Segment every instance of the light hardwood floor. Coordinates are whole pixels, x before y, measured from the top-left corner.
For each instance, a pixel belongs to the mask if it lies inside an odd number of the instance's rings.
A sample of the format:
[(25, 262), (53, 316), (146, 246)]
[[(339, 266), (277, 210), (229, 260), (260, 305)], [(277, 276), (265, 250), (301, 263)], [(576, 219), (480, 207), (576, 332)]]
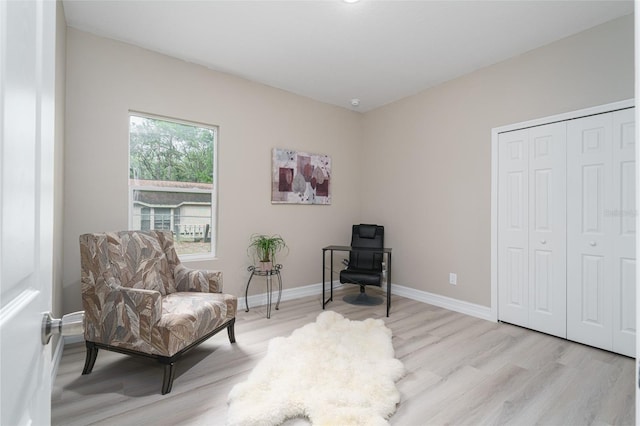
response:
[[(382, 318), (392, 331), (396, 355), (405, 365), (407, 373), (397, 384), (403, 398), (395, 414), (389, 420), (392, 425), (481, 425), (486, 424), (541, 425), (635, 424), (634, 376), (635, 362), (629, 358), (507, 324), (489, 322), (393, 295), (390, 318), (384, 317), (384, 306), (362, 307), (345, 304), (340, 298), (347, 292), (359, 291), (351, 285), (347, 290), (338, 290), (328, 308), (351, 319)], [(81, 376), (85, 355), (84, 344), (73, 344), (65, 348), (54, 384), (52, 399), (52, 424), (57, 425), (224, 425), (226, 418), (226, 398), (233, 385), (244, 380), (266, 351), (269, 338), (287, 336), (295, 329), (314, 320), (321, 311), (319, 296), (283, 302), (278, 312), (273, 309), (271, 319), (265, 319), (265, 306), (253, 308), (247, 313), (239, 309), (236, 327), (237, 344), (230, 344), (225, 332), (220, 333), (186, 355), (178, 364), (172, 393), (160, 396), (163, 369), (154, 362), (100, 350), (93, 372), (86, 376)]]

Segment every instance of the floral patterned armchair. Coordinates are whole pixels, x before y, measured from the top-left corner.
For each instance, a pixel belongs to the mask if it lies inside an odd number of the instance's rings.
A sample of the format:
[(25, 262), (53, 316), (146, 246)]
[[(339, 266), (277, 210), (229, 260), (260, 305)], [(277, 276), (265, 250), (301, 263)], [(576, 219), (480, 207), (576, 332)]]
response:
[(155, 359), (165, 365), (162, 394), (170, 393), (175, 372), (174, 363), (178, 357), (226, 327), (231, 343), (235, 343), (234, 326), (238, 300), (235, 296), (222, 293), (222, 273), (217, 271), (193, 270), (182, 265), (175, 252), (172, 232), (150, 231), (125, 231), (108, 233), (85, 234), (80, 237), (82, 280), (82, 300), (85, 313), (85, 338), (87, 351), (83, 374), (88, 374), (93, 370), (99, 348), (132, 355), (139, 355)]

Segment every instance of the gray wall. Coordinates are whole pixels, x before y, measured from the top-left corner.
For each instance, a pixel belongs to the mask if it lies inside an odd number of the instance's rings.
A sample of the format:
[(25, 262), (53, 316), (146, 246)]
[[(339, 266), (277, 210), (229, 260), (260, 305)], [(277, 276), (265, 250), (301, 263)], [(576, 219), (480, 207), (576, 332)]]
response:
[[(366, 220), (386, 224), (388, 244), (398, 253), (394, 256), (393, 281), (404, 286), (485, 306), (490, 306), (490, 240), (491, 128), (634, 97), (634, 37), (633, 16), (629, 15), (495, 65), (477, 71), (376, 110), (365, 115), (363, 162), (377, 167), (362, 167), (362, 208)], [(449, 271), (459, 274), (456, 287), (448, 283)]]
[[(385, 224), (388, 245), (394, 248), (393, 283), (486, 306), (490, 305), (490, 156), (491, 128), (503, 125), (633, 97), (633, 17), (625, 17), (454, 80), (365, 114), (354, 113), (121, 43), (71, 29), (67, 32), (66, 142), (64, 186), (64, 311), (80, 309), (78, 236), (84, 232), (127, 229), (128, 109), (219, 125), (219, 258), (190, 265), (224, 271), (225, 291), (242, 296), (247, 276), (247, 242), (252, 233), (281, 233), (292, 250), (283, 260), (285, 289), (321, 282), (321, 247), (331, 243), (348, 244), (350, 224), (360, 222)], [(332, 155), (333, 165), (332, 206), (286, 206), (270, 204), (270, 152), (274, 146)], [(458, 272), (458, 286), (448, 285), (448, 272)]]
[[(128, 229), (128, 110), (134, 110), (219, 126), (218, 163), (219, 206), (218, 211), (219, 240), (216, 260), (193, 262), (189, 266), (223, 270), (225, 292), (243, 296), (250, 260), (246, 252), (250, 236), (255, 233), (281, 234), (290, 248), (288, 256), (278, 258), (283, 264), (283, 286), (287, 288), (319, 283), (322, 279), (321, 246), (333, 243), (348, 243), (347, 232), (360, 215), (358, 191), (360, 170), (361, 116), (357, 113), (318, 102), (146, 50), (69, 28), (67, 34), (67, 87), (65, 176), (64, 289), (65, 311), (81, 309), (80, 286), (79, 235), (83, 233)], [(274, 147), (331, 155), (333, 164), (332, 205), (271, 205), (271, 152)], [(257, 294), (264, 292), (264, 285), (251, 285)]]

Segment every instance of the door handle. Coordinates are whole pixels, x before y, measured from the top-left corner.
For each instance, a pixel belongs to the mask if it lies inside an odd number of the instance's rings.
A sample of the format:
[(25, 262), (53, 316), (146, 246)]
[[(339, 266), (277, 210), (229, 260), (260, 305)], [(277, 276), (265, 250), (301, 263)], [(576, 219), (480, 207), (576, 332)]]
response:
[(596, 242), (594, 241), (590, 241), (589, 244), (590, 246), (594, 247), (596, 246)]
[(543, 239), (543, 240), (540, 241), (540, 243), (544, 245), (545, 243), (546, 245), (547, 241)]
[(50, 311), (43, 314), (43, 318), (41, 330), (41, 339), (43, 345), (47, 345), (53, 335), (70, 336), (84, 333), (84, 311), (77, 311), (77, 312), (66, 314), (60, 319), (52, 318)]

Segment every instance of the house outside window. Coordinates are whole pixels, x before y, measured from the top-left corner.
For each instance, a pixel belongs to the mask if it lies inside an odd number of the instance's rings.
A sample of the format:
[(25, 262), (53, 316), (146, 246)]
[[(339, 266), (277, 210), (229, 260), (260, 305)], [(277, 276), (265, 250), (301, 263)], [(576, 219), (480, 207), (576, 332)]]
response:
[(216, 219), (216, 167), (217, 127), (130, 112), (129, 169), (129, 220), (131, 229), (148, 230), (164, 230), (173, 232), (176, 249), (181, 258), (215, 256)]

